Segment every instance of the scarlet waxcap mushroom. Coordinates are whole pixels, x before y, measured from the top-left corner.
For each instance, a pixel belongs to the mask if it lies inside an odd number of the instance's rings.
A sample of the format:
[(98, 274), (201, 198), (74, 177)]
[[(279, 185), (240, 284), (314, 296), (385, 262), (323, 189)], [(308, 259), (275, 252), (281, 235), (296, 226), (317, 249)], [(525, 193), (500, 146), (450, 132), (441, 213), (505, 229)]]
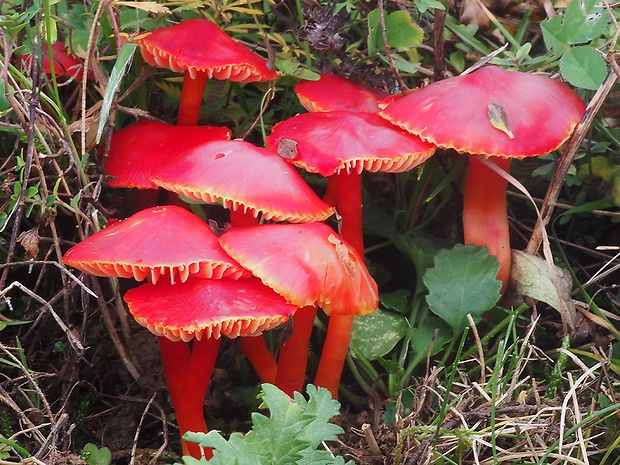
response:
[[(83, 62), (79, 59), (68, 52), (63, 42), (57, 41), (52, 44), (52, 56), (54, 63), (54, 70), (57, 77), (65, 80), (74, 77), (80, 80), (83, 76)], [(51, 65), (47, 47), (45, 44), (42, 50), (42, 60), (43, 70), (46, 75), (51, 75)], [(32, 54), (25, 54), (22, 59), (25, 67), (30, 67), (32, 64)]]
[(327, 177), (342, 171), (360, 173), (364, 170), (371, 172), (381, 171), (394, 173), (407, 171), (419, 165), (432, 156), (436, 148), (433, 144), (422, 141), (419, 137), (398, 129), (375, 114), (343, 111), (324, 112), (300, 114), (276, 124), (266, 141), (268, 147), (284, 156), (292, 164), (309, 172), (320, 174)]
[(296, 85), (295, 92), (300, 102), (305, 109), (311, 112), (320, 112), (340, 110), (377, 113), (379, 109), (378, 100), (388, 96), (387, 92), (348, 79), (342, 76), (326, 73), (320, 75), (320, 79), (313, 81), (302, 81)]
[(333, 214), (333, 208), (322, 201), (305, 182), (292, 166), (275, 153), (240, 140), (207, 142), (187, 151), (172, 164), (162, 168), (152, 181), (159, 186), (194, 200), (210, 203), (222, 201), (224, 207), (252, 213), (255, 218), (261, 213), (266, 220), (297, 222), (318, 221), (326, 219)]
[(388, 106), (380, 114), (393, 123), (443, 148), (452, 148), (458, 152), (471, 154), (464, 193), (463, 224), (464, 242), (486, 246), (491, 254), (497, 256), (500, 266), (498, 278), (506, 289), (510, 274), (511, 257), (510, 238), (506, 201), (507, 181), (483, 163), (479, 155), (485, 156), (501, 170), (509, 171), (511, 158), (521, 158), (546, 154), (558, 148), (570, 135), (585, 111), (585, 102), (567, 86), (547, 77), (514, 71), (507, 71), (494, 66), (487, 66), (469, 74), (440, 81), (413, 92)]
[(236, 278), (249, 276), (249, 273), (223, 251), (219, 245), (217, 237), (205, 222), (185, 209), (174, 206), (163, 206), (143, 210), (126, 219), (111, 224), (81, 242), (67, 251), (63, 257), (63, 262), (67, 265), (98, 276), (133, 278), (140, 281), (146, 278), (155, 283), (161, 276), (168, 276), (173, 284), (177, 280), (184, 282), (191, 276), (206, 278)]
[(170, 69), (176, 72), (187, 71), (193, 79), (199, 73), (204, 73), (210, 78), (242, 82), (255, 82), (275, 79), (277, 75), (274, 71), (269, 69), (266, 61), (229, 36), (214, 23), (206, 19), (192, 19), (178, 24), (142, 34), (135, 38), (133, 42), (139, 44), (144, 59), (151, 65)]
[(381, 112), (381, 116), (410, 132), (443, 148), (450, 148), (463, 153), (520, 158), (546, 154), (556, 149), (567, 139), (585, 111), (585, 104), (577, 94), (564, 84), (544, 76), (514, 71), (508, 71), (495, 66), (487, 66), (469, 74), (446, 79), (417, 90), (394, 102)]
[(163, 282), (155, 284), (148, 283), (126, 292), (124, 299), (137, 322), (146, 327), (155, 335), (162, 336), (174, 341), (209, 338), (219, 339), (222, 335), (230, 338), (255, 336), (286, 322), (297, 308), (256, 279), (232, 280), (228, 279), (214, 280), (191, 278), (184, 283), (174, 284)]
[(362, 257), (328, 226), (322, 223), (309, 223), (297, 225), (287, 224), (264, 225), (240, 228), (232, 228), (220, 237), (220, 243), (227, 253), (278, 293), (299, 307), (312, 306), (320, 307), (329, 315), (361, 315), (376, 311), (378, 304), (378, 296), (377, 285), (367, 270)]
[(212, 78), (241, 82), (255, 82), (275, 79), (278, 75), (267, 66), (267, 62), (230, 37), (213, 23), (205, 19), (194, 19), (179, 24), (143, 34), (133, 40), (140, 45), (142, 55), (147, 63), (170, 69), (176, 72), (184, 72), (183, 86), (178, 113), (177, 125), (197, 125), (199, 118), (201, 104), (207, 81)]
[(108, 158), (105, 167), (105, 172), (109, 177), (108, 184), (112, 187), (123, 187), (145, 189), (155, 189), (159, 188), (149, 179), (156, 174), (158, 169), (170, 163), (174, 163), (177, 156), (190, 148), (205, 142), (216, 140), (229, 140), (231, 135), (231, 130), (225, 127), (207, 126), (178, 126), (159, 121), (147, 120), (141, 120), (116, 131), (112, 136)]

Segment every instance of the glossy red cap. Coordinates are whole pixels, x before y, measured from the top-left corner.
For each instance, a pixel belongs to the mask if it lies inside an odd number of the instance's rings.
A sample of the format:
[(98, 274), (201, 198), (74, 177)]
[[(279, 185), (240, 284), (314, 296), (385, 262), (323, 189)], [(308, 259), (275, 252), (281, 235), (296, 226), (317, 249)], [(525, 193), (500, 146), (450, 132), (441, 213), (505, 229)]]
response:
[(275, 153), (241, 140), (226, 141), (208, 142), (187, 151), (173, 163), (160, 170), (158, 175), (151, 179), (154, 183), (168, 190), (185, 196), (193, 200), (215, 203), (221, 200), (224, 207), (236, 211), (240, 209), (251, 212), (256, 218), (260, 212), (266, 220), (297, 222), (322, 221), (333, 214), (334, 209), (319, 198), (292, 166)]
[(296, 85), (295, 92), (300, 102), (305, 109), (312, 112), (334, 111), (339, 110), (377, 113), (379, 109), (378, 100), (389, 96), (387, 92), (348, 79), (342, 76), (325, 73), (320, 75), (320, 79), (313, 81), (303, 81)]
[(63, 262), (67, 265), (98, 276), (133, 278), (139, 281), (146, 279), (156, 283), (161, 276), (168, 276), (171, 282), (185, 281), (191, 276), (206, 278), (220, 278), (225, 277), (236, 278), (249, 276), (248, 272), (222, 250), (215, 235), (204, 221), (183, 208), (172, 206), (162, 206), (141, 211), (126, 219), (113, 223), (74, 246), (63, 255)]
[(546, 154), (556, 149), (567, 139), (585, 111), (585, 104), (577, 94), (564, 84), (544, 76), (514, 71), (508, 71), (495, 66), (487, 66), (469, 74), (443, 80), (417, 90), (394, 102), (381, 112), (381, 116), (412, 133), (443, 148), (452, 148), (459, 152), (504, 157), (526, 157)]
[(320, 307), (329, 315), (361, 315), (376, 311), (378, 304), (378, 292), (376, 283), (370, 275), (362, 258), (329, 227), (322, 223), (310, 223), (297, 225), (278, 224), (233, 228), (220, 237), (220, 243), (227, 252), (271, 288), (299, 307), (310, 306)]
[(109, 153), (104, 172), (109, 176), (108, 184), (112, 187), (124, 187), (146, 189), (155, 189), (159, 187), (149, 180), (161, 167), (173, 162), (181, 153), (195, 146), (209, 141), (230, 139), (231, 130), (225, 127), (205, 126), (178, 126), (162, 122), (150, 120), (143, 120), (129, 125), (113, 134), (111, 141)]
[(134, 39), (135, 43), (139, 44), (145, 61), (151, 65), (170, 69), (176, 72), (188, 71), (191, 77), (195, 79), (196, 73), (207, 73), (208, 77), (218, 79), (239, 82), (255, 82), (275, 79), (278, 75), (272, 70), (268, 69), (266, 61), (232, 38), (216, 25), (207, 19), (193, 19), (178, 24), (143, 34)]
[(318, 173), (326, 177), (344, 170), (360, 173), (364, 170), (372, 172), (381, 171), (394, 173), (407, 171), (426, 161), (435, 151), (435, 145), (423, 141), (418, 137), (397, 128), (375, 114), (355, 112), (333, 111), (328, 112), (300, 114), (276, 124), (266, 142), (270, 149), (277, 152), (293, 164), (310, 172)]
[(258, 335), (288, 321), (297, 308), (256, 279), (232, 280), (228, 279), (214, 280), (191, 278), (184, 283), (173, 285), (167, 282), (161, 282), (154, 285), (149, 283), (127, 291), (124, 296), (130, 311), (138, 323), (146, 327), (155, 335), (162, 336), (174, 341), (207, 338), (218, 338), (225, 336), (232, 338)]

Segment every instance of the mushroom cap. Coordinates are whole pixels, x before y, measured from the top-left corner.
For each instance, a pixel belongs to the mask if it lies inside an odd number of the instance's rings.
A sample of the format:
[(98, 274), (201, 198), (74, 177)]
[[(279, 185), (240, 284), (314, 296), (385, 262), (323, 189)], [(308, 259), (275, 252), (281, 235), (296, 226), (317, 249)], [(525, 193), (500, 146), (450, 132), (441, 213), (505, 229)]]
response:
[[(76, 79), (82, 79), (83, 75), (83, 62), (79, 59), (68, 52), (63, 42), (57, 41), (52, 44), (52, 49), (54, 64), (54, 69), (58, 78), (67, 78), (75, 76)], [(42, 62), (43, 70), (47, 76), (51, 75), (51, 68), (50, 61), (48, 57), (48, 49), (45, 44), (42, 49)], [(25, 67), (30, 67), (32, 63), (32, 54), (26, 54), (21, 58)]]
[(170, 69), (175, 72), (188, 71), (191, 77), (195, 79), (196, 73), (206, 73), (209, 78), (239, 82), (253, 82), (271, 80), (276, 78), (277, 74), (268, 68), (266, 61), (229, 36), (213, 22), (203, 18), (191, 20), (143, 34), (133, 40), (140, 45), (141, 52), (146, 62), (152, 65)]
[[(487, 66), (469, 74), (446, 79), (417, 90), (394, 102), (379, 114), (397, 125), (443, 148), (452, 148), (459, 152), (485, 155), (521, 158), (546, 154), (556, 149), (567, 139), (585, 111), (585, 103), (568, 86), (544, 76), (514, 71), (508, 71), (495, 66)], [(495, 109), (493, 117), (489, 114), (491, 107)]]
[(172, 283), (176, 280), (186, 281), (190, 275), (205, 278), (217, 278), (228, 277), (233, 278), (246, 277), (250, 274), (223, 251), (219, 245), (217, 237), (205, 222), (185, 209), (174, 206), (163, 206), (143, 210), (126, 219), (113, 223), (89, 237), (67, 251), (63, 257), (63, 262), (67, 265), (98, 276), (133, 278), (140, 281), (146, 278), (155, 283), (162, 276), (169, 276)]
[(352, 81), (342, 76), (325, 73), (317, 80), (311, 81), (302, 81), (296, 85), (295, 92), (302, 106), (310, 112), (319, 112), (340, 110), (378, 113), (380, 108), (377, 102), (380, 98), (388, 97), (388, 93), (357, 82)]
[(173, 341), (207, 338), (219, 339), (222, 335), (232, 338), (258, 335), (288, 321), (297, 308), (256, 279), (232, 280), (228, 279), (214, 280), (191, 278), (186, 282), (173, 285), (165, 281), (155, 284), (148, 283), (127, 291), (124, 296), (130, 311), (138, 323), (146, 327), (156, 335), (166, 337)]
[[(375, 114), (356, 112), (333, 111), (329, 112), (300, 114), (276, 124), (266, 140), (268, 147), (284, 156), (294, 165), (314, 173), (328, 177), (343, 170), (361, 173), (364, 169), (371, 172), (381, 171), (394, 173), (407, 171), (422, 163), (432, 156), (436, 147), (416, 136), (399, 129)], [(288, 156), (283, 153), (283, 143), (285, 148), (292, 148)]]
[(194, 200), (212, 203), (222, 200), (224, 207), (236, 211), (240, 209), (251, 212), (256, 218), (260, 212), (266, 220), (298, 222), (317, 221), (326, 219), (333, 214), (334, 209), (319, 198), (290, 164), (273, 152), (241, 140), (207, 142), (187, 151), (173, 163), (157, 171), (158, 175), (152, 178), (153, 183), (166, 189)]
[(225, 127), (207, 126), (178, 126), (159, 121), (147, 120), (142, 120), (129, 125), (114, 133), (111, 139), (109, 154), (105, 168), (106, 175), (111, 176), (107, 183), (112, 187), (124, 187), (144, 189), (155, 189), (159, 188), (150, 179), (157, 171), (161, 167), (169, 163), (173, 163), (179, 154), (192, 147), (208, 141), (219, 140), (228, 140), (231, 136), (231, 130)]
[(220, 243), (227, 252), (266, 284), (289, 301), (300, 307), (311, 306), (321, 307), (328, 315), (361, 315), (376, 311), (378, 304), (378, 295), (377, 284), (370, 275), (360, 255), (329, 227), (322, 223), (294, 224), (277, 224), (232, 228), (220, 237)]

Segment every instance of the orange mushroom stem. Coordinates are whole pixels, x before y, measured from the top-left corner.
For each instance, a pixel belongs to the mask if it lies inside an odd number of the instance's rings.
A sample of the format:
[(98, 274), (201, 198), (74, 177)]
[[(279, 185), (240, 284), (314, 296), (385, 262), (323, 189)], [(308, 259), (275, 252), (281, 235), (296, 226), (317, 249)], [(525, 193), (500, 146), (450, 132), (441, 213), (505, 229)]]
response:
[[(499, 261), (500, 267), (497, 277), (502, 283), (502, 293), (504, 292), (509, 281), (511, 262), (511, 253), (506, 196), (508, 181), (485, 165), (479, 155), (469, 155), (469, 164), (464, 193), (463, 221), (464, 243), (487, 246), (490, 255), (495, 255)], [(489, 157), (488, 160), (504, 171), (509, 172), (511, 159), (501, 157)]]

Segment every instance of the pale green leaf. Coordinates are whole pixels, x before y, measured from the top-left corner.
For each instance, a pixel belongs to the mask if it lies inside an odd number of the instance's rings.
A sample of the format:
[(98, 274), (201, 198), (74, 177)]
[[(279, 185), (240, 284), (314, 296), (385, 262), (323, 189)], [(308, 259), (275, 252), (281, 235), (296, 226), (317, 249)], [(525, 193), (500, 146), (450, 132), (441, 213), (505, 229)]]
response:
[(575, 308), (571, 297), (572, 285), (572, 279), (569, 272), (555, 265), (552, 270), (544, 259), (516, 250), (512, 250), (511, 280), (517, 293), (546, 303), (567, 317), (567, 321), (574, 323), (575, 319)]
[(401, 339), (405, 337), (409, 329), (409, 325), (404, 317), (400, 315), (379, 309), (376, 312), (356, 318), (353, 325), (351, 342), (354, 352), (370, 360), (374, 360), (385, 355), (390, 352)]
[(120, 83), (130, 66), (135, 52), (138, 46), (131, 43), (125, 43), (120, 50), (116, 61), (110, 76), (103, 100), (102, 107), (99, 119), (99, 123), (96, 138), (96, 143), (99, 143), (109, 116), (113, 99), (120, 85)]

